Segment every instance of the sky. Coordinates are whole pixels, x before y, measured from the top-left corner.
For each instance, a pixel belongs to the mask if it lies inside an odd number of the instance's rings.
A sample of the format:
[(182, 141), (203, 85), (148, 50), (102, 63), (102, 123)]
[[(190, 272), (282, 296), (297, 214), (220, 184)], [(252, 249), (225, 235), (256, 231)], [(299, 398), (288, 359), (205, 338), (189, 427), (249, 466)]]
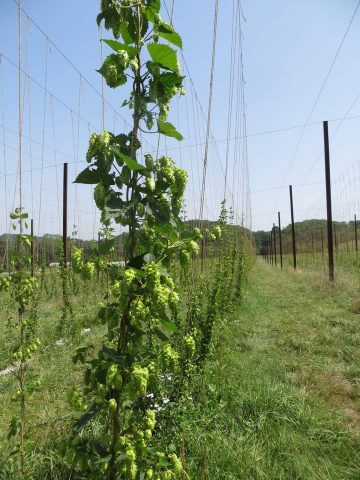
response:
[[(245, 86), (247, 138), (247, 155), (243, 154), (245, 143), (242, 139), (229, 141), (230, 159), (227, 199), (234, 206), (238, 223), (245, 209), (245, 223), (255, 229), (269, 229), (281, 211), (283, 225), (290, 222), (288, 184), (294, 184), (295, 218), (325, 218), (322, 120), (329, 120), (334, 209), (334, 218), (349, 221), (359, 210), (359, 137), (360, 117), (336, 122), (332, 120), (360, 116), (360, 101), (355, 102), (360, 92), (360, 57), (357, 50), (360, 40), (360, 9), (356, 14), (307, 126), (303, 129), (357, 5), (357, 0), (319, 0), (289, 1), (243, 0), (241, 21)], [(62, 204), (62, 164), (69, 161), (69, 176), (72, 181), (85, 165), (84, 161), (89, 134), (102, 128), (101, 78), (95, 70), (101, 65), (100, 33), (95, 21), (98, 10), (98, 0), (64, 0), (60, 1), (23, 0), (23, 8), (42, 30), (45, 36), (24, 16), (22, 26), (23, 67), (29, 77), (23, 78), (23, 122), (24, 126), (23, 183), (25, 208), (34, 219), (36, 233), (60, 233)], [(185, 136), (184, 144), (162, 140), (160, 148), (190, 172), (186, 195), (187, 216), (192, 218), (199, 215), (200, 192), (206, 123), (200, 108), (207, 114), (212, 46), (214, 0), (175, 0), (173, 23), (185, 42), (183, 52), (191, 77), (185, 80), (187, 96), (174, 100), (170, 119)], [(18, 135), (17, 92), (17, 8), (13, 0), (0, 0), (0, 189), (0, 233), (8, 230), (7, 212), (18, 205), (17, 156)], [(243, 124), (228, 130), (229, 107), (228, 103), (231, 63), (239, 64), (239, 47), (233, 57), (231, 42), (233, 23), (233, 0), (219, 0), (219, 13), (211, 128), (216, 143), (210, 142), (205, 200), (205, 218), (217, 218), (224, 193), (224, 177), (227, 137), (241, 137)], [(69, 185), (69, 231), (75, 230), (81, 238), (97, 238), (98, 218), (90, 187)], [(105, 86), (105, 128), (118, 133), (129, 130), (129, 111), (120, 108), (127, 90), (113, 91)], [(149, 135), (147, 140), (143, 139), (143, 153), (153, 151), (157, 143), (157, 135)], [(252, 217), (248, 213), (246, 167), (248, 163)], [(110, 32), (103, 32), (103, 38), (110, 38)], [(103, 56), (109, 52), (104, 45)], [(60, 49), (61, 55), (52, 44)]]

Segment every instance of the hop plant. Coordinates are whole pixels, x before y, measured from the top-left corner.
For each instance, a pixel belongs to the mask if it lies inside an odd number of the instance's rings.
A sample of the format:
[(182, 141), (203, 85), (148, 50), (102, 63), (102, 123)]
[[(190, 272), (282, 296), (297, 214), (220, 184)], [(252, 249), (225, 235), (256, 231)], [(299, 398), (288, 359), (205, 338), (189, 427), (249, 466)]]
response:
[(144, 268), (145, 277), (146, 279), (146, 283), (149, 289), (151, 289), (155, 290), (160, 284), (160, 280), (161, 276), (158, 265), (153, 262), (148, 263)]
[(97, 141), (98, 135), (94, 133), (90, 136), (89, 143), (89, 145), (86, 157), (86, 158), (89, 163), (92, 159), (93, 158), (97, 156), (98, 152), (97, 145)]
[(188, 245), (189, 251), (189, 252), (194, 254), (197, 255), (199, 254), (200, 248), (198, 244), (193, 240), (191, 240)]
[(154, 430), (156, 423), (156, 415), (154, 411), (149, 409), (149, 410), (146, 411), (145, 420), (145, 424), (146, 428), (150, 430)]
[(125, 75), (124, 71), (128, 65), (124, 62), (126, 57), (115, 54), (110, 54), (105, 60), (102, 66), (98, 71), (102, 74), (106, 82), (109, 87), (114, 88), (125, 84), (127, 80), (126, 73)]
[(178, 352), (173, 349), (171, 345), (168, 344), (163, 347), (162, 352), (162, 356), (164, 365), (167, 370), (174, 370), (178, 365), (179, 360), (179, 356)]
[(188, 251), (186, 250), (182, 250), (180, 253), (180, 263), (182, 267), (186, 267), (189, 264), (190, 260), (190, 255)]
[[(148, 42), (166, 50), (172, 47), (164, 45), (160, 14), (161, 2), (130, 0), (102, 0), (98, 23), (104, 21), (106, 29), (112, 29), (115, 38), (123, 37), (120, 42), (106, 42), (115, 52), (106, 57), (99, 71), (111, 89), (124, 84), (130, 76), (132, 85), (130, 96), (123, 104), (132, 110), (133, 125), (130, 133), (117, 135), (107, 132), (91, 136), (87, 156), (90, 165), (82, 178), (99, 177), (94, 196), (104, 224), (109, 225), (113, 220), (129, 229), (125, 245), (127, 265), (112, 277), (106, 297), (100, 306), (98, 318), (109, 328), (97, 357), (89, 362), (85, 376), (85, 391), (98, 406), (97, 419), (101, 424), (104, 437), (95, 440), (82, 429), (76, 439), (81, 448), (75, 448), (75, 456), (80, 465), (84, 478), (117, 478), (127, 480), (150, 479), (161, 480), (182, 478), (181, 463), (175, 455), (169, 456), (161, 446), (163, 426), (155, 430), (155, 412), (149, 407), (158, 395), (170, 397), (174, 382), (165, 376), (165, 371), (178, 376), (184, 363), (175, 346), (178, 339), (178, 308), (180, 299), (171, 276), (170, 266), (177, 255), (189, 262), (191, 253), (197, 252), (197, 244), (192, 245), (189, 239), (183, 239), (179, 219), (187, 177), (186, 171), (177, 168), (171, 158), (166, 155), (156, 160), (150, 155), (145, 155), (145, 168), (138, 160), (141, 146), (140, 133), (145, 127), (152, 130), (156, 119), (159, 131), (168, 114), (170, 102), (174, 95), (181, 93), (183, 80), (177, 60), (171, 69), (154, 60), (149, 47), (144, 61), (142, 50)], [(94, 462), (92, 452), (105, 451), (100, 461)], [(79, 255), (78, 264), (84, 270), (84, 259)], [(175, 398), (178, 393), (181, 381), (177, 382)], [(189, 337), (187, 349), (191, 350), (192, 345)]]
[(84, 279), (89, 280), (94, 277), (94, 276), (96, 272), (96, 267), (95, 263), (91, 262), (86, 262), (83, 266), (81, 272), (83, 280)]
[(221, 228), (219, 225), (215, 227), (213, 231), (213, 234), (218, 241), (221, 238), (222, 232)]
[(186, 171), (182, 169), (178, 168), (175, 171), (175, 178), (177, 189), (179, 196), (182, 196), (184, 192), (187, 182), (188, 176)]
[(189, 359), (193, 357), (196, 349), (196, 344), (194, 338), (190, 335), (186, 335), (184, 339), (185, 348), (187, 357)]
[(144, 397), (146, 394), (149, 377), (149, 373), (148, 369), (137, 364), (134, 364), (131, 374), (131, 379), (133, 390), (137, 397)]
[(171, 200), (172, 211), (175, 216), (178, 216), (181, 210), (182, 204), (182, 197), (177, 196), (174, 195)]
[(146, 179), (146, 187), (150, 192), (154, 192), (155, 190), (155, 180), (151, 177), (150, 177)]

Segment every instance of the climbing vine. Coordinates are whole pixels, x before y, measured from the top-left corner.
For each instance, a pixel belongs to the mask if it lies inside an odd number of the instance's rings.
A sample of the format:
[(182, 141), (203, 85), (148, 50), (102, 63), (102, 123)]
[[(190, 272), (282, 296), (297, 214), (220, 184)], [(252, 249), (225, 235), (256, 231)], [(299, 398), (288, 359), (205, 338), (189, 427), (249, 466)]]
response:
[[(127, 479), (178, 479), (187, 476), (176, 453), (176, 444), (166, 445), (157, 426), (157, 412), (169, 402), (175, 379), (184, 367), (178, 347), (180, 327), (178, 317), (179, 296), (170, 273), (170, 265), (180, 256), (184, 263), (200, 250), (196, 240), (200, 238), (200, 230), (187, 235), (182, 233), (180, 214), (187, 176), (168, 156), (156, 158), (149, 154), (140, 159), (140, 132), (151, 131), (181, 140), (182, 136), (167, 119), (171, 99), (177, 94), (183, 94), (181, 74), (175, 47), (182, 47), (181, 37), (160, 16), (160, 0), (103, 0), (97, 21), (113, 32), (115, 39), (103, 41), (115, 52), (107, 56), (99, 71), (110, 88), (116, 88), (130, 82), (132, 86), (130, 96), (123, 104), (132, 110), (133, 125), (129, 133), (114, 134), (107, 131), (91, 135), (87, 159), (89, 166), (76, 178), (78, 183), (95, 184), (95, 201), (101, 212), (102, 223), (106, 226), (114, 222), (128, 228), (126, 247), (126, 266), (113, 282), (109, 290), (106, 301), (99, 305), (99, 318), (107, 327), (107, 334), (98, 353), (92, 356), (92, 346), (79, 348), (73, 360), (86, 363), (85, 389), (72, 391), (72, 401), (84, 413), (75, 425), (70, 456), (90, 478)], [(194, 352), (194, 339), (187, 334), (180, 349), (190, 360)], [(95, 418), (101, 425), (98, 437), (90, 433), (89, 426)], [(78, 253), (78, 265), (83, 261)]]

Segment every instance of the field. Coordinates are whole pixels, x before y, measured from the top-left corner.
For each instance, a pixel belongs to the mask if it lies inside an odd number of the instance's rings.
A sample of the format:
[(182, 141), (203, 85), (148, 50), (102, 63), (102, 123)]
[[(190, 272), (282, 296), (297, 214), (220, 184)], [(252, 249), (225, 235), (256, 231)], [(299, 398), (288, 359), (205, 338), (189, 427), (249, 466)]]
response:
[[(335, 281), (328, 281), (326, 221), (317, 217), (294, 223), (293, 188), (323, 183), (290, 185), (292, 226), (280, 227), (287, 214), (281, 185), (273, 189), (283, 168), (267, 158), (280, 145), (288, 151), (288, 142), (274, 143), (263, 156), (247, 139), (303, 129), (282, 183), (287, 182), (307, 127), (321, 125), (311, 118), (358, 10), (358, 4), (305, 125), (249, 132), (247, 118), (244, 27), (247, 22), (240, 0), (224, 3), (215, 0), (213, 28), (206, 15), (213, 9), (181, 6), (162, 0), (102, 0), (96, 13), (89, 6), (59, 5), (66, 17), (39, 7), (38, 16), (62, 34), (62, 40), (54, 42), (23, 8), (23, 0), (12, 0), (10, 10), (16, 7), (17, 41), (6, 28), (3, 35), (10, 52), (0, 57), (4, 197), (0, 246), (0, 480), (360, 480), (360, 302), (357, 216), (359, 188), (347, 174), (350, 193), (340, 185), (339, 200), (354, 196), (353, 205), (332, 218), (352, 217), (350, 221), (334, 221)], [(252, 194), (275, 198), (274, 212), (254, 215), (260, 221), (278, 211), (278, 228), (271, 219), (272, 231), (254, 229), (267, 227), (253, 222)], [(323, 122), (328, 215), (330, 220), (330, 169), (328, 120)], [(270, 188), (250, 189), (249, 152), (264, 163), (251, 161), (255, 182), (271, 182)], [(261, 125), (266, 117), (266, 93), (272, 85), (267, 85), (250, 98), (261, 98)], [(188, 43), (199, 77), (193, 78), (184, 54)], [(261, 31), (269, 23), (266, 9), (254, 9), (264, 15), (256, 35), (257, 53)], [(59, 46), (63, 39), (83, 66), (81, 70)], [(174, 25), (181, 18), (188, 36), (184, 41)], [(331, 141), (346, 118), (357, 102), (359, 94), (330, 137)], [(209, 27), (213, 39), (208, 45), (200, 26)], [(299, 188), (296, 192), (296, 219), (302, 202)], [(298, 254), (297, 270), (292, 267), (292, 247)], [(11, 157), (12, 171), (8, 171), (8, 148), (16, 150)], [(218, 34), (228, 36), (219, 53)], [(88, 29), (86, 17), (91, 11), (94, 30)], [(16, 148), (7, 143), (10, 135), (17, 136)], [(284, 268), (280, 269), (279, 251), (284, 252)], [(278, 150), (277, 160), (289, 156)], [(211, 59), (209, 77), (204, 66)], [(58, 26), (67, 24), (67, 36)], [(72, 69), (67, 77), (63, 63)], [(44, 66), (42, 81), (36, 79)], [(44, 63), (39, 61), (44, 46)], [(190, 94), (181, 107), (187, 89)]]
[[(357, 479), (360, 468), (360, 389), (359, 350), (360, 338), (357, 329), (359, 318), (358, 290), (353, 280), (340, 271), (335, 286), (329, 286), (322, 274), (311, 272), (276, 271), (259, 259), (252, 270), (243, 305), (235, 307), (216, 325), (209, 360), (202, 376), (194, 375), (191, 396), (181, 414), (182, 459), (191, 478), (210, 479)], [(88, 342), (99, 344), (105, 328), (96, 321), (93, 307), (101, 297), (96, 298), (94, 285), (79, 282), (76, 304), (76, 326), (60, 339), (57, 327), (61, 318), (61, 304), (46, 297), (46, 290), (38, 312), (39, 336), (46, 339), (39, 353), (29, 364), (29, 377), (36, 374), (41, 380), (41, 386), (29, 403), (30, 436), (34, 445), (28, 450), (28, 462), (42, 475), (34, 478), (72, 479), (68, 464), (61, 459), (61, 444), (67, 439), (70, 427), (78, 412), (69, 406), (68, 398), (71, 385), (81, 381), (82, 367), (75, 367), (71, 359), (76, 347)], [(0, 377), (1, 399), (1, 455), (4, 459), (10, 445), (6, 438), (10, 419), (16, 404), (9, 408), (11, 393), (16, 387), (16, 373)], [(1, 345), (2, 369), (11, 363), (8, 345)], [(48, 291), (59, 287), (53, 273), (46, 279)], [(1, 327), (2, 338), (11, 336), (11, 326), (2, 320)], [(90, 289), (92, 298), (88, 302)]]

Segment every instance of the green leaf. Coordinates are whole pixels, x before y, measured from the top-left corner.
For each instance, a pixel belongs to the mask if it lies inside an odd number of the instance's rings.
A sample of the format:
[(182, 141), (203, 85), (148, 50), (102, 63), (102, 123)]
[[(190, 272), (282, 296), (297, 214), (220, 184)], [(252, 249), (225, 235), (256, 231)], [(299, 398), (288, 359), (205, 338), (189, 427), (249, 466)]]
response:
[(21, 235), (19, 238), (21, 242), (25, 243), (27, 246), (31, 247), (31, 240), (28, 236), (24, 235)]
[(16, 436), (19, 430), (20, 426), (20, 421), (17, 417), (13, 417), (11, 420), (8, 431), (7, 438), (9, 441), (12, 437)]
[(148, 50), (151, 57), (152, 61), (158, 64), (163, 68), (175, 72), (179, 72), (179, 66), (176, 51), (167, 45), (152, 43), (148, 45)]
[(20, 214), (15, 212), (10, 212), (10, 218), (14, 220), (17, 219), (21, 218), (20, 217)]
[(135, 171), (143, 170), (145, 167), (137, 162), (136, 160), (120, 152), (116, 147), (112, 147), (111, 149), (112, 151), (115, 155), (117, 157), (121, 160), (126, 163), (126, 164), (130, 170)]
[[(112, 210), (119, 210), (123, 209), (126, 205), (126, 202), (124, 201), (120, 198), (116, 196), (112, 196), (106, 201), (105, 206)], [(119, 191), (119, 195), (122, 195), (121, 191), (120, 193)]]
[(167, 40), (171, 43), (175, 45), (180, 48), (183, 46), (182, 39), (178, 33), (173, 29), (173, 27), (165, 22), (161, 22), (158, 27), (157, 32), (158, 35), (163, 38)]
[[(98, 460), (92, 463), (94, 463), (94, 465), (105, 463), (108, 463), (111, 459), (112, 457), (113, 456), (109, 455), (108, 456), (101, 458)], [(126, 458), (125, 455), (124, 457)]]
[(159, 120), (158, 119), (157, 125), (158, 123), (158, 132), (169, 137), (172, 137), (178, 140), (178, 141), (182, 141), (184, 138), (176, 129), (171, 123)]
[(154, 332), (160, 340), (164, 342), (168, 341), (169, 337), (159, 329), (155, 327)]
[(115, 242), (115, 238), (111, 238), (113, 239), (106, 239), (101, 241), (99, 247), (99, 251), (100, 255), (105, 255), (109, 253), (114, 246)]
[(101, 182), (107, 185), (109, 185), (113, 184), (113, 179), (112, 175), (108, 174), (104, 174), (98, 169), (94, 170), (90, 170), (90, 167), (88, 167), (79, 174), (76, 179), (73, 183), (88, 184), (97, 184)]
[(155, 261), (156, 260), (155, 256), (151, 253), (148, 253), (143, 256), (143, 258), (145, 263), (147, 264)]
[(161, 83), (162, 86), (171, 88), (175, 86), (180, 88), (185, 77), (180, 75), (176, 73), (170, 73), (166, 72), (168, 73), (162, 73), (157, 79), (159, 83)]
[(120, 27), (120, 33), (125, 43), (129, 45), (130, 44), (134, 42), (134, 39), (131, 31), (131, 27), (130, 29), (129, 26), (124, 23), (122, 23)]
[(77, 177), (74, 183), (91, 184), (96, 184), (100, 182), (101, 180), (101, 175), (99, 171), (100, 170), (91, 170), (87, 168), (81, 172)]
[(161, 326), (166, 330), (172, 333), (174, 333), (178, 331), (178, 329), (176, 325), (172, 322), (163, 318), (162, 318), (160, 319), (159, 319)]
[(131, 58), (135, 57), (138, 51), (136, 47), (130, 46), (114, 40), (110, 40), (105, 39), (101, 40), (105, 43), (115, 51), (117, 52), (122, 51), (126, 51), (129, 55)]
[(80, 417), (75, 423), (73, 428), (73, 432), (76, 433), (80, 431), (96, 414), (98, 412), (99, 408), (96, 404), (93, 404), (87, 412)]
[(158, 462), (158, 465), (163, 467), (167, 467), (169, 464), (168, 460), (165, 458), (160, 458)]
[(160, 0), (147, 0), (146, 5), (144, 12), (146, 17), (150, 22), (154, 22), (155, 18), (155, 16), (159, 14), (160, 12), (161, 5)]
[(73, 363), (85, 363), (86, 359), (86, 355), (88, 355), (89, 351), (94, 349), (94, 346), (92, 345), (88, 345), (86, 346), (81, 346), (76, 349), (76, 353), (73, 355), (72, 359)]
[(105, 222), (109, 221), (114, 219), (115, 221), (120, 220), (118, 221), (122, 220), (123, 216), (134, 206), (132, 202), (128, 202), (128, 203), (124, 208), (118, 209), (113, 209), (106, 207), (104, 209), (102, 213), (102, 221)]

